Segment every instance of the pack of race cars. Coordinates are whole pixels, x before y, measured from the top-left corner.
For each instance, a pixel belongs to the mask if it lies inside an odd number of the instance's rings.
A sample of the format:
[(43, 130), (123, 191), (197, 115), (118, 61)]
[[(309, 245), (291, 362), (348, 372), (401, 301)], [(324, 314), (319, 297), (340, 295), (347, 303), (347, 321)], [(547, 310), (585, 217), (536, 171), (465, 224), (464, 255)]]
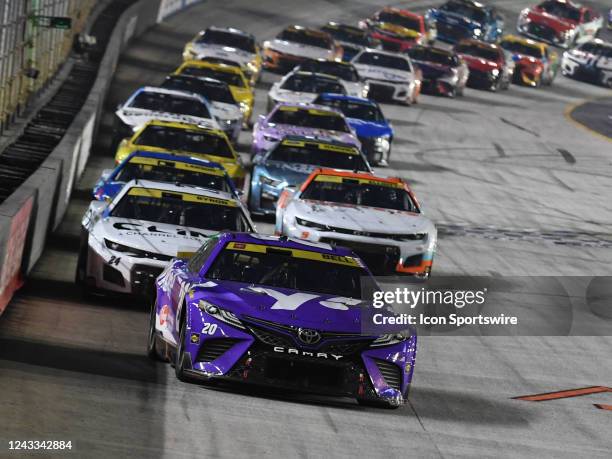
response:
[[(467, 86), (494, 91), (518, 84), (535, 87), (553, 83), (558, 71), (612, 87), (612, 45), (595, 38), (604, 21), (599, 13), (567, 0), (546, 0), (519, 15), (516, 35), (504, 34), (504, 19), (494, 8), (474, 0), (449, 0), (438, 8), (421, 13), (386, 7), (355, 25), (330, 22), (318, 29), (291, 25), (260, 46), (254, 36), (230, 27), (207, 27), (184, 46), (183, 63), (157, 87), (140, 87), (117, 109), (113, 140), (117, 168), (104, 171), (93, 191), (94, 199), (83, 218), (76, 281), (89, 292), (107, 291), (152, 297), (148, 355), (173, 362), (178, 379), (229, 380), (352, 397), (362, 402), (397, 406), (407, 395), (417, 354), (414, 330), (381, 329), (379, 334), (363, 333), (361, 325), (369, 308), (365, 285), (376, 285), (372, 275), (410, 275), (426, 279), (431, 273), (437, 241), (436, 226), (424, 216), (415, 195), (404, 180), (376, 174), (371, 167), (388, 165), (395, 134), (379, 103), (417, 104), (421, 92), (450, 97), (461, 96)], [(268, 90), (267, 113), (254, 118), (254, 87), (264, 69), (285, 75)], [(235, 150), (243, 129), (253, 127), (250, 168)], [(251, 214), (275, 216), (275, 236), (257, 235)], [(552, 46), (567, 48), (561, 60)]]

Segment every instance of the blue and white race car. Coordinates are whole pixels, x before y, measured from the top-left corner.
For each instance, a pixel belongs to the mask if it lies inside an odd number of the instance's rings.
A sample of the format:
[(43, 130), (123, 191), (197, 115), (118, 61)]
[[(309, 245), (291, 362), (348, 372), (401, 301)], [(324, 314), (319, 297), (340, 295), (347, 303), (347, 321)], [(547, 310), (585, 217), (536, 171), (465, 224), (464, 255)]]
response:
[(135, 151), (113, 169), (103, 170), (100, 178), (93, 189), (93, 195), (96, 200), (109, 201), (121, 190), (126, 183), (132, 180), (148, 180), (158, 182), (177, 183), (222, 191), (239, 197), (240, 195), (231, 179), (221, 164), (204, 159), (158, 152), (142, 151)]
[(435, 22), (437, 29), (437, 39), (451, 43), (455, 43), (464, 39), (476, 39), (489, 42), (495, 42), (500, 38), (503, 32), (504, 22), (503, 17), (492, 7), (474, 0), (450, 0), (438, 8), (432, 8), (427, 12), (426, 17), (429, 22)]
[(368, 99), (346, 96), (337, 94), (323, 93), (316, 99), (315, 104), (331, 107), (340, 111), (344, 114), (349, 125), (356, 133), (361, 144), (361, 148), (371, 165), (388, 165), (394, 133), (391, 123), (387, 120), (376, 102)]

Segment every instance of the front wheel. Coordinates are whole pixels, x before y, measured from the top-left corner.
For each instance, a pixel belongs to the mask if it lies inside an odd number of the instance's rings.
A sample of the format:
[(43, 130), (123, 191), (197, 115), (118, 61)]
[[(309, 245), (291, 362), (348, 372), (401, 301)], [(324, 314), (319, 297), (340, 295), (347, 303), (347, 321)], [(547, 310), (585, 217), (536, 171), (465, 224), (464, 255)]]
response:
[(369, 407), (387, 409), (392, 410), (390, 409), (395, 409), (399, 408), (399, 405), (388, 402), (384, 400), (359, 399), (357, 399), (358, 404), (365, 407)]
[(157, 343), (157, 335), (155, 326), (156, 322), (156, 301), (153, 301), (150, 313), (149, 330), (147, 348), (147, 355), (151, 360), (158, 361), (163, 360), (158, 350)]
[(179, 336), (179, 339), (176, 350), (175, 355), (175, 373), (178, 380), (188, 383), (189, 379), (185, 372), (184, 365), (185, 357), (185, 344), (186, 324), (185, 320), (182, 320)]

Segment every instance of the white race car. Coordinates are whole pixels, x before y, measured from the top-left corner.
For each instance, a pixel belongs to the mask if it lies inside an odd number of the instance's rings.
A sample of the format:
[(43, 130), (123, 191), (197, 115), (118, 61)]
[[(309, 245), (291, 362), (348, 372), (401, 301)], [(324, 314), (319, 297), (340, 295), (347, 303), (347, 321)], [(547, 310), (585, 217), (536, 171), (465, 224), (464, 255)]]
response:
[(253, 83), (259, 79), (261, 72), (261, 59), (258, 46), (254, 36), (238, 29), (232, 28), (209, 27), (205, 30), (200, 32), (196, 37), (186, 44), (183, 53), (183, 58), (185, 61), (192, 60), (199, 60), (212, 58), (235, 62), (239, 65), (247, 77)]
[(320, 93), (333, 93), (347, 95), (348, 90), (345, 84), (335, 76), (310, 72), (292, 71), (279, 81), (273, 84), (268, 94), (267, 110), (270, 111), (277, 103), (312, 103)]
[(205, 77), (196, 77), (185, 75), (168, 75), (162, 84), (163, 88), (185, 91), (195, 93), (205, 98), (210, 105), (211, 112), (226, 134), (234, 143), (238, 142), (239, 136), (242, 128), (243, 114), (238, 103), (233, 96), (229, 86), (225, 82)]
[(570, 77), (586, 79), (610, 88), (612, 88), (612, 44), (599, 39), (595, 39), (579, 46), (571, 50), (564, 52), (561, 67), (563, 74)]
[(290, 71), (297, 65), (310, 59), (341, 60), (343, 54), (342, 47), (335, 42), (328, 33), (319, 30), (306, 28), (295, 25), (286, 28), (273, 39), (263, 43), (263, 64), (266, 69), (284, 72)]
[(421, 87), (421, 72), (415, 68), (408, 56), (389, 52), (368, 49), (361, 52), (354, 57), (352, 61), (360, 75), (369, 85), (369, 98), (383, 102), (398, 102), (406, 104), (416, 103)]
[(125, 185), (112, 201), (92, 201), (82, 220), (82, 233), (75, 281), (86, 288), (139, 295), (148, 295), (155, 279), (173, 258), (187, 256), (195, 251), (212, 235), (224, 230), (253, 232), (254, 227), (247, 211), (238, 199), (226, 192), (186, 185), (180, 185), (140, 180), (132, 180)]
[(147, 122), (153, 120), (182, 122), (197, 125), (211, 129), (221, 129), (218, 122), (212, 113), (212, 109), (204, 98), (196, 94), (187, 92), (156, 87), (142, 87), (134, 92), (124, 104), (119, 106), (115, 112), (117, 116), (113, 134), (115, 146), (124, 138), (129, 137)]
[(368, 94), (368, 85), (362, 81), (359, 74), (353, 64), (349, 62), (342, 62), (319, 59), (320, 60), (312, 60), (305, 62), (296, 68), (296, 70), (330, 75), (338, 78), (343, 84), (347, 91), (347, 95), (354, 97), (367, 98)]
[(427, 278), (430, 274), (437, 242), (437, 230), (431, 221), (425, 217), (408, 185), (399, 178), (383, 178), (364, 173), (358, 173), (327, 169), (318, 169), (311, 173), (299, 190), (285, 188), (277, 203), (275, 233), (316, 242), (323, 242), (349, 247), (365, 261), (369, 269), (376, 275), (410, 275)]

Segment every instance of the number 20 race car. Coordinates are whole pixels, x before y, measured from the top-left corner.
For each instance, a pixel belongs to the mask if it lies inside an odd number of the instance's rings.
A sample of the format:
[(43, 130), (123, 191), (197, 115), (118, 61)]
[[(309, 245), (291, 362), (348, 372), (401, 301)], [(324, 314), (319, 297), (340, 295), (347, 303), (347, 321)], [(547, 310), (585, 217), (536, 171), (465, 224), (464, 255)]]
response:
[(226, 232), (210, 239), (190, 260), (177, 259), (156, 279), (157, 296), (151, 310), (148, 353), (151, 358), (168, 357), (174, 364), (177, 377), (182, 380), (229, 380), (303, 392), (352, 397), (363, 403), (372, 403), (395, 407), (406, 397), (413, 373), (416, 350), (416, 334), (406, 331), (372, 335), (362, 323), (366, 301), (362, 300), (362, 282), (372, 277), (361, 260), (348, 249), (278, 237)]

